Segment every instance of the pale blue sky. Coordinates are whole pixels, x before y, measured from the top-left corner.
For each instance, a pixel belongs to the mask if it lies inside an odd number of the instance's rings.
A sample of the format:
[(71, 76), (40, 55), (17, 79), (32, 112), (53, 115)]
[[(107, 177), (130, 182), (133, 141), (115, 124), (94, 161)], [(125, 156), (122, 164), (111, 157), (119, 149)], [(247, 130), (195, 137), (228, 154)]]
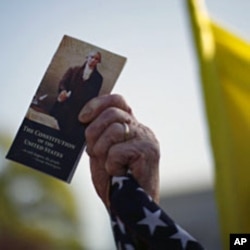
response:
[[(66, 34), (96, 45), (127, 57), (128, 60), (113, 92), (124, 95), (140, 121), (152, 128), (161, 143), (161, 184), (162, 192), (176, 192), (181, 188), (189, 189), (212, 185), (213, 179), (213, 169), (198, 74), (195, 54), (193, 49), (184, 0), (141, 0), (111, 1), (95, 0), (90, 1), (78, 0), (46, 0), (42, 1), (22, 0), (2, 0), (0, 4), (1, 53), (0, 68), (2, 83), (0, 105), (0, 132), (4, 132), (13, 138), (22, 120), (35, 91), (63, 35)], [(207, 0), (206, 3), (211, 16), (247, 39), (250, 37), (250, 0)], [(96, 197), (90, 182), (87, 157), (84, 155), (71, 185), (79, 195), (79, 205), (84, 209), (91, 208), (93, 212), (102, 210), (102, 206)], [(93, 228), (90, 232), (94, 231), (98, 234), (101, 229)], [(87, 195), (89, 199), (88, 204), (82, 204), (87, 200)], [(87, 241), (92, 241), (90, 235)], [(104, 228), (110, 226), (104, 224)], [(98, 218), (99, 212), (96, 212)]]

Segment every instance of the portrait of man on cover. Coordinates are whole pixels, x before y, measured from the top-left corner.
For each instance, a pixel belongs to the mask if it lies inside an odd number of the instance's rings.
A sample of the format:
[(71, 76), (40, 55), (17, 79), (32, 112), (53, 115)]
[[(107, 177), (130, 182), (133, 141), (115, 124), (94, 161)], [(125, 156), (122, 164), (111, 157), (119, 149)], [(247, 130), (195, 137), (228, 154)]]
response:
[(98, 95), (102, 85), (103, 81), (103, 77), (98, 70), (97, 66), (101, 61), (101, 53), (97, 51), (91, 51), (87, 56), (82, 66), (70, 67), (66, 72), (59, 83), (58, 94), (56, 101), (51, 110), (50, 113), (53, 117), (55, 117), (58, 123), (59, 129), (63, 134), (65, 136), (77, 139), (81, 134), (83, 137), (84, 129), (83, 124), (79, 122), (78, 117), (79, 113), (83, 107), (89, 100)]
[(63, 138), (72, 142), (78, 142), (81, 137), (84, 141), (84, 133), (86, 125), (79, 122), (78, 116), (81, 110), (88, 101), (96, 96), (110, 93), (125, 63), (126, 58), (90, 44), (68, 36), (64, 36), (36, 92), (26, 115), (26, 118), (32, 121), (46, 126), (58, 131)]

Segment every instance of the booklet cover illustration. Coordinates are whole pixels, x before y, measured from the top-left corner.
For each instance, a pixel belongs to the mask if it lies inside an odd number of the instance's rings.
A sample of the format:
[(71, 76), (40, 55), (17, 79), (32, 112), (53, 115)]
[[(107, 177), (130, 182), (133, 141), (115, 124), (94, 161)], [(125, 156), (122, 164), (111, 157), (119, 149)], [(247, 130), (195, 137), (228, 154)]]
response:
[(6, 158), (23, 164), (34, 169), (38, 170), (67, 182), (70, 182), (72, 178), (85, 146), (84, 132), (87, 126), (79, 122), (78, 117), (79, 113), (85, 104), (91, 99), (99, 95), (110, 93), (120, 73), (126, 62), (126, 58), (90, 44), (65, 35), (51, 61), (32, 100), (25, 116), (8, 153)]

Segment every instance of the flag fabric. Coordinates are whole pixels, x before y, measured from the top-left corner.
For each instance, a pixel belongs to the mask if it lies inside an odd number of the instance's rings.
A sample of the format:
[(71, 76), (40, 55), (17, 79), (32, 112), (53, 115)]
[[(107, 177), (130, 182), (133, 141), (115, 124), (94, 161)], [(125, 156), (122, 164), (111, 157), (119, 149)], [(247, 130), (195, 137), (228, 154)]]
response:
[(204, 248), (188, 233), (173, 221), (152, 199), (138, 184), (130, 173), (129, 175), (118, 177), (112, 177), (110, 191), (110, 212), (111, 222), (117, 249), (122, 250), (164, 250), (168, 249), (173, 250), (200, 250)]
[(189, 14), (196, 49), (198, 57), (202, 87), (211, 143), (214, 159), (215, 171), (215, 186), (223, 241), (225, 249), (229, 249), (229, 237), (230, 233), (250, 233), (250, 218), (249, 214), (250, 202), (250, 44), (219, 25), (210, 18), (201, 0), (187, 0)]

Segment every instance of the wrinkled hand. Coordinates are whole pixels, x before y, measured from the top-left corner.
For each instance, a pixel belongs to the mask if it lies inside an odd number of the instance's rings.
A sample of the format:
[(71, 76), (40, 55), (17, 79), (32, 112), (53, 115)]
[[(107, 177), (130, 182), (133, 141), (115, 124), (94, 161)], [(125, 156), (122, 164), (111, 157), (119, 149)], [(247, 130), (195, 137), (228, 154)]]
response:
[[(85, 105), (79, 115), (79, 120), (83, 123), (89, 124), (85, 132), (87, 146), (86, 150), (90, 158), (90, 166), (93, 183), (98, 194), (108, 208), (109, 201), (108, 196), (110, 176), (120, 176), (125, 175), (129, 169), (133, 176), (144, 190), (153, 198), (155, 202), (159, 203), (159, 174), (158, 170), (159, 158), (159, 147), (158, 142), (151, 130), (138, 122), (132, 113), (131, 109), (120, 95), (105, 95), (93, 99)], [(125, 139), (125, 128), (124, 123), (127, 123), (129, 127), (129, 133)]]

